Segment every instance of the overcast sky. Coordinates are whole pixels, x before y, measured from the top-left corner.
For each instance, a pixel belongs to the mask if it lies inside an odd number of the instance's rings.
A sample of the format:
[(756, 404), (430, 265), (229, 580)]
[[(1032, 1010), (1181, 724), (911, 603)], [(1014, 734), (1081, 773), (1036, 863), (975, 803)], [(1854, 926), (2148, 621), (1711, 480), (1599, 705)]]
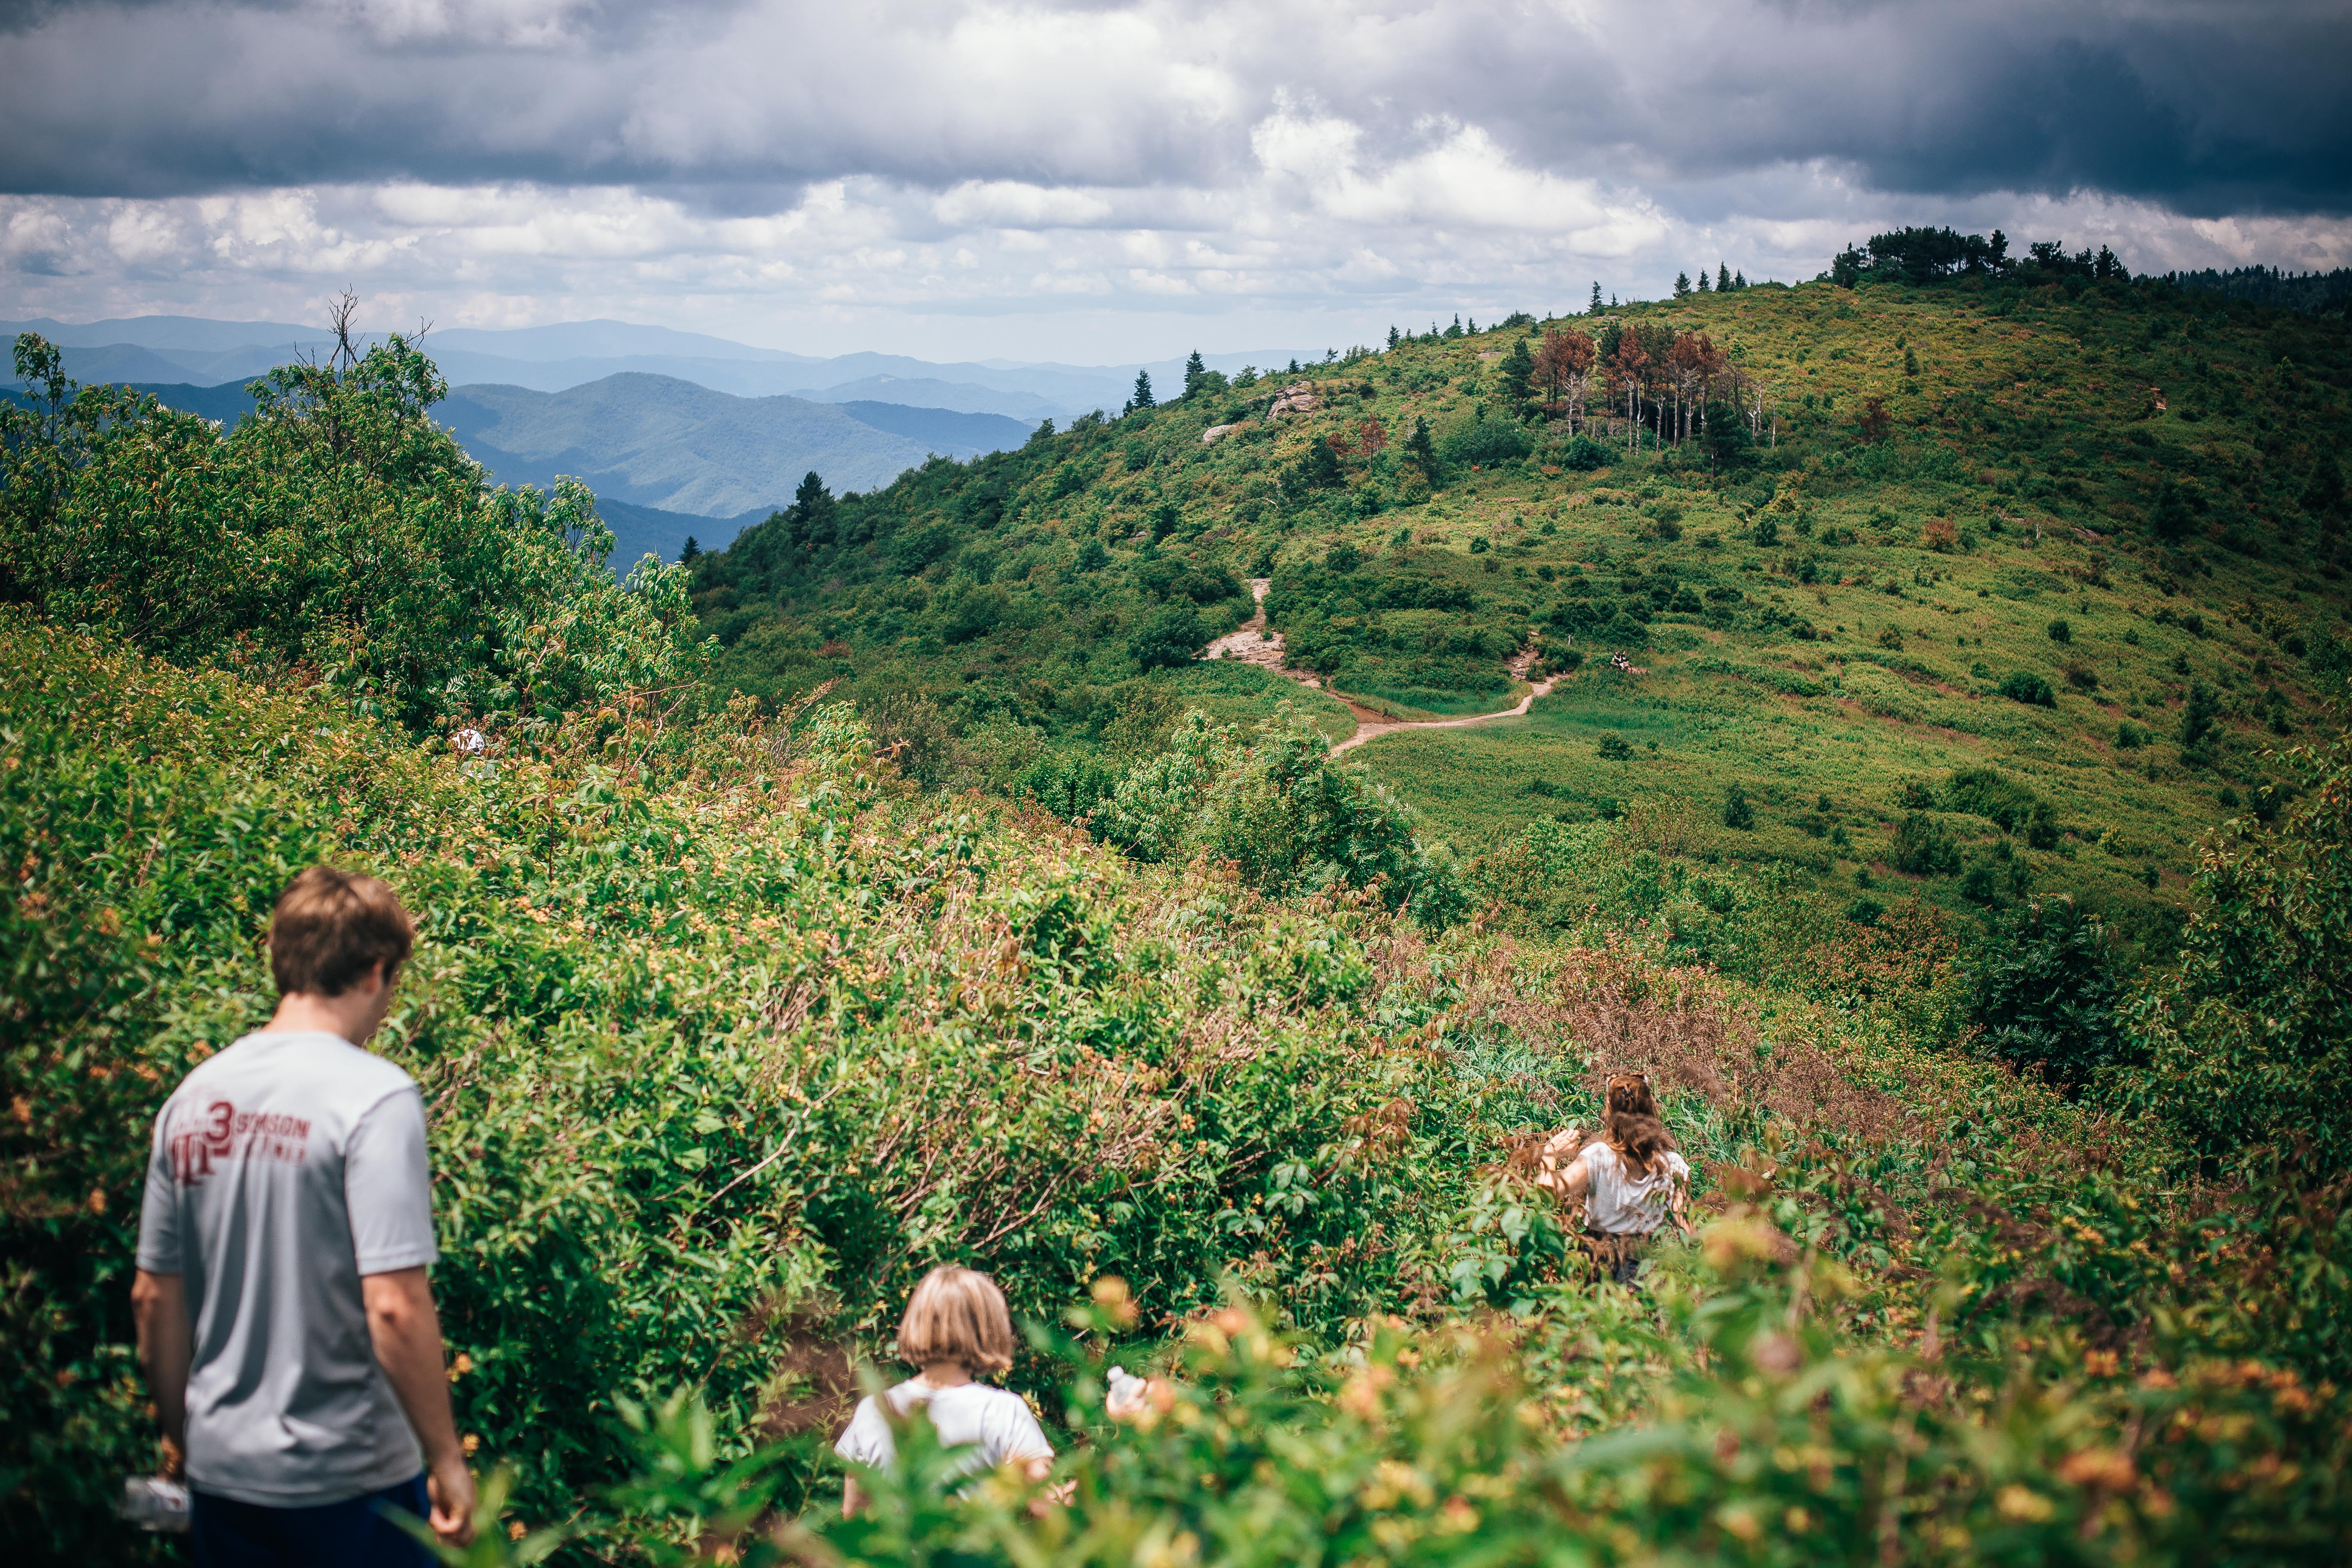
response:
[(310, 321), (347, 285), (372, 325), (510, 326), (599, 316), (662, 323), (790, 350), (1108, 362), (1181, 352), (1370, 342), (1392, 322), (1580, 307), (1591, 288), (1654, 296), (1681, 270), (1726, 262), (1755, 278), (1810, 279), (1842, 243), (1900, 223), (1944, 224), (2115, 247), (2136, 270), (2262, 262), (2306, 269), (2352, 262), (2352, 6), (2342, 0), (1594, 0), (1591, 3), (989, 5), (748, 0), (0, 1), (0, 315), (79, 319), (151, 312)]

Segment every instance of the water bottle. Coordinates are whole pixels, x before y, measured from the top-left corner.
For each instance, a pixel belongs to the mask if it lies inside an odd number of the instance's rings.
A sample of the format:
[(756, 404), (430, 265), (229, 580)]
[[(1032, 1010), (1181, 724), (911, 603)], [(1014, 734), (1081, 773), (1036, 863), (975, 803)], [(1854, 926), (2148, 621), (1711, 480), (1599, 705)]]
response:
[(191, 1496), (186, 1485), (158, 1475), (126, 1477), (118, 1508), (118, 1516), (149, 1532), (182, 1533), (191, 1530)]

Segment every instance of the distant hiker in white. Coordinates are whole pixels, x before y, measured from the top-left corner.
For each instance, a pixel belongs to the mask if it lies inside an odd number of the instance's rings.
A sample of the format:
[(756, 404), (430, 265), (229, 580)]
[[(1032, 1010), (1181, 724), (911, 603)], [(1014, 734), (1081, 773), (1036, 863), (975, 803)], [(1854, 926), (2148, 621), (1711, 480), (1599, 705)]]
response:
[(194, 1562), (205, 1567), (427, 1564), (431, 1557), (386, 1514), (393, 1508), (426, 1519), (443, 1541), (463, 1545), (470, 1537), (475, 1492), (454, 1425), (440, 1331), (425, 1270), (437, 1258), (431, 1212), (424, 1108), (416, 1084), (399, 1068), (362, 1048), (383, 1024), (415, 935), (410, 917), (383, 881), (317, 866), (301, 873), (278, 900), (268, 943), (280, 999), (271, 1022), (197, 1066), (167, 1101), (155, 1123), (132, 1291), (140, 1352), (170, 1455), (184, 1453)]

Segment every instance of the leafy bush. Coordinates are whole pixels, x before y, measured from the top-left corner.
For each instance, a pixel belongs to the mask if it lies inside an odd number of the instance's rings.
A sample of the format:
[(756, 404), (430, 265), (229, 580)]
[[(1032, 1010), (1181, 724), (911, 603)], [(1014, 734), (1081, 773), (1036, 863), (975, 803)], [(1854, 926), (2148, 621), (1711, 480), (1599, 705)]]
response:
[(1580, 434), (1571, 439), (1559, 450), (1559, 466), (1570, 471), (1590, 472), (1612, 466), (1619, 458), (1614, 448), (1588, 436)]
[(2178, 973), (2151, 985), (2130, 1007), (2130, 1028), (2147, 1054), (2149, 1069), (2140, 1092), (2195, 1154), (2223, 1168), (2242, 1169), (2260, 1148), (2294, 1149), (2297, 1163), (2321, 1176), (2352, 1171), (2352, 742), (2340, 735), (2325, 749), (2301, 749), (2290, 755), (2312, 774), (2307, 796), (2286, 812), (2274, 835), (2237, 833), (2203, 846), (2193, 886), (2200, 907), (2187, 932)]
[(2055, 1083), (2076, 1091), (2124, 1056), (2124, 1041), (2116, 1021), (2119, 992), (2107, 933), (2097, 919), (2064, 897), (2033, 900), (2021, 909), (1986, 949), (1984, 965), (1978, 977), (1973, 1020), (1981, 1030), (1979, 1047), (2021, 1068), (2039, 1068)]
[(1736, 784), (1726, 787), (1722, 820), (1726, 826), (1739, 830), (1752, 829), (1755, 825), (1755, 813), (1743, 787)]
[(1908, 812), (1899, 822), (1890, 847), (1890, 861), (1898, 869), (1912, 875), (1949, 875), (1959, 870), (1959, 851), (1948, 835), (1933, 817), (1923, 812)]
[(1191, 663), (1212, 638), (1196, 612), (1186, 604), (1169, 603), (1153, 611), (1128, 641), (1129, 653), (1138, 666), (1145, 670), (1182, 666)]
[(1234, 726), (1214, 726), (1198, 712), (1186, 715), (1166, 750), (1130, 769), (1100, 805), (1092, 828), (1097, 837), (1142, 860), (1182, 863), (1201, 855), (1229, 863), (1251, 884), (1274, 894), (1309, 891), (1338, 886), (1378, 889), (1390, 903), (1438, 926), (1458, 914), (1463, 895), (1448, 866), (1415, 837), (1413, 814), (1382, 786), (1326, 758), (1326, 738), (1304, 724), (1268, 727), (1247, 743)]
[(2054, 693), (2049, 681), (2041, 675), (2027, 671), (2014, 671), (2002, 679), (1998, 689), (1999, 694), (2013, 701), (2044, 707), (2055, 707)]
[(1492, 467), (1523, 458), (1533, 450), (1533, 443), (1524, 427), (1515, 421), (1502, 418), (1484, 418), (1460, 426), (1447, 433), (1439, 446), (1441, 458), (1447, 467)]

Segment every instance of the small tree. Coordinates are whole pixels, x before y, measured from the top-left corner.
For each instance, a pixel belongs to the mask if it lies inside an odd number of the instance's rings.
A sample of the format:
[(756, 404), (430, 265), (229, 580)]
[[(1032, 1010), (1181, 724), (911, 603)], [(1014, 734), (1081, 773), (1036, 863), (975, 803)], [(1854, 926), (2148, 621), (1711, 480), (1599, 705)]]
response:
[(1139, 371), (1131, 395), (1124, 412), (1129, 413), (1156, 407), (1156, 402), (1148, 369)]
[(1891, 416), (1881, 396), (1874, 395), (1865, 396), (1864, 409), (1858, 423), (1859, 432), (1864, 441), (1875, 444), (1886, 438), (1891, 426)]
[(1414, 428), (1402, 445), (1402, 453), (1405, 460), (1418, 469), (1433, 489), (1441, 484), (1442, 468), (1425, 416), (1416, 416)]
[(2202, 680), (2191, 682), (2184, 705), (2181, 730), (2181, 743), (2184, 752), (2200, 753), (2215, 730), (2218, 715), (2218, 702), (2213, 689)]
[(1678, 271), (1673, 289), (1674, 297), (1679, 300), (1689, 297), (1693, 290), (1693, 286), (1690, 279), (1686, 273)]
[(1196, 348), (1189, 356), (1184, 368), (1184, 395), (1190, 397), (1199, 389), (1206, 374), (1206, 368), (1202, 355)]
[(1726, 788), (1723, 818), (1725, 826), (1738, 830), (1752, 830), (1755, 825), (1755, 813), (1743, 787), (1736, 783)]
[(1522, 416), (1526, 413), (1536, 372), (1535, 363), (1528, 349), (1526, 339), (1519, 339), (1498, 367), (1498, 391), (1504, 405), (1513, 417)]
[(2168, 542), (2177, 542), (2188, 535), (2194, 524), (2190, 510), (2177, 483), (2168, 478), (2160, 488), (2150, 520), (2151, 531), (2158, 540)]
[(1719, 293), (1730, 291), (1734, 286), (1731, 275), (1727, 266), (1719, 261), (1716, 282), (1716, 290)]
[(2342, 508), (2345, 497), (2344, 479), (2336, 459), (2331, 455), (2323, 455), (2315, 466), (2300, 499), (2303, 509), (2315, 519), (2332, 516)]
[(1587, 314), (1597, 317), (1604, 312), (1604, 308), (1601, 285), (1595, 280), (1592, 285)]

